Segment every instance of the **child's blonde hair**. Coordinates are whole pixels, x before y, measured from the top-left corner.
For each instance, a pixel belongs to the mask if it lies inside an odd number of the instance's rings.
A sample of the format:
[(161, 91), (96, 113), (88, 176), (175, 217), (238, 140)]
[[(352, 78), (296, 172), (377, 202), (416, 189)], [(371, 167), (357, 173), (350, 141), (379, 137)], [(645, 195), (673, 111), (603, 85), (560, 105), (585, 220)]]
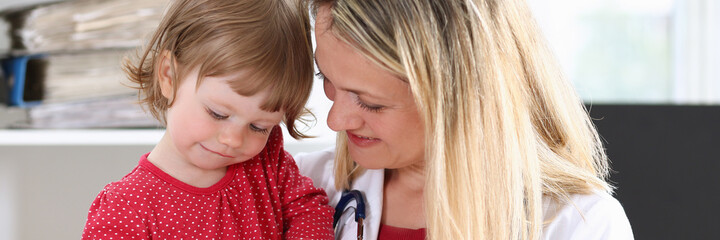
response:
[(307, 137), (298, 130), (295, 121), (302, 121), (301, 116), (307, 112), (304, 106), (309, 96), (313, 79), (313, 62), (309, 18), (306, 2), (302, 0), (173, 0), (156, 31), (142, 53), (132, 60), (126, 59), (123, 65), (131, 81), (136, 84), (140, 92), (140, 101), (146, 106), (153, 116), (164, 124), (166, 110), (174, 103), (162, 96), (158, 76), (158, 66), (164, 55), (169, 55), (173, 69), (173, 88), (177, 90), (180, 80), (193, 69), (199, 68), (198, 86), (205, 76), (219, 76), (236, 73), (241, 70), (250, 72), (244, 79), (230, 83), (234, 91), (245, 96), (249, 96), (265, 89), (271, 89), (270, 94), (261, 106), (263, 110), (272, 111), (285, 110), (284, 122), (291, 136), (295, 138)]

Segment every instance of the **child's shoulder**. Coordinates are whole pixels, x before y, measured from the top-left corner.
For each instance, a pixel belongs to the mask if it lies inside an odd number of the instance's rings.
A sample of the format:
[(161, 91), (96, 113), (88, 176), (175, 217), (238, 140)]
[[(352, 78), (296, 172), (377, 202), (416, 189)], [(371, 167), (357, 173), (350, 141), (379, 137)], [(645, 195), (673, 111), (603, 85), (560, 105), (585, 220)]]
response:
[(284, 142), (282, 129), (279, 125), (275, 125), (277, 126), (274, 126), (269, 135), (264, 151), (269, 151), (274, 152), (278, 151), (283, 150)]
[(256, 156), (256, 160), (261, 164), (271, 164), (279, 162), (285, 160), (288, 156), (292, 159), (291, 155), (287, 153), (284, 149), (284, 145), (283, 134), (280, 126), (275, 126), (271, 131), (267, 140), (266, 145), (260, 153)]
[(251, 160), (242, 163), (244, 171), (251, 171), (256, 170), (265, 172), (266, 175), (274, 175), (286, 171), (288, 167), (294, 169), (298, 169), (291, 154), (285, 150), (283, 142), (283, 133), (280, 126), (275, 126), (270, 133), (265, 148)]
[(121, 180), (107, 184), (103, 189), (103, 193), (114, 195), (121, 197), (127, 200), (136, 199), (144, 199), (155, 192), (156, 192), (158, 186), (162, 184), (162, 180), (154, 176), (146, 169), (139, 165), (133, 171), (122, 178)]

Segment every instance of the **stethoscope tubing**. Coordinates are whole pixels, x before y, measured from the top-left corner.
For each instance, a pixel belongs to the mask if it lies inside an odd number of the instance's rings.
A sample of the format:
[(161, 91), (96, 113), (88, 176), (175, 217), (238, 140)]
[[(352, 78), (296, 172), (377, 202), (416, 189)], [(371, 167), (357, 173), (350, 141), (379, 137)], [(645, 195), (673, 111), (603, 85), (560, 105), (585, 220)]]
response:
[(358, 224), (357, 233), (357, 239), (359, 240), (363, 239), (364, 225), (363, 223), (366, 216), (365, 213), (365, 202), (363, 194), (358, 190), (347, 190), (343, 192), (341, 198), (335, 208), (335, 212), (333, 216), (333, 229), (336, 229), (336, 240), (337, 238), (337, 229), (338, 223), (349, 203), (354, 200), (356, 204), (354, 212), (355, 212), (354, 216), (355, 220)]

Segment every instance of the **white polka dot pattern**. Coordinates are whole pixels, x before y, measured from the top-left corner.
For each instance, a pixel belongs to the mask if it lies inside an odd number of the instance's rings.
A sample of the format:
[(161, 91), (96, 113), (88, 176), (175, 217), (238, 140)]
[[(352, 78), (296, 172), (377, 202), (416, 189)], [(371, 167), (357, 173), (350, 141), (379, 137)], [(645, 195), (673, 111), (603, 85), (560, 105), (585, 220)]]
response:
[(300, 175), (292, 156), (283, 150), (281, 128), (277, 125), (272, 131), (265, 149), (257, 156), (245, 162), (228, 167), (226, 176), (213, 186), (206, 188), (197, 188), (179, 181), (162, 171), (147, 160), (147, 154), (142, 157), (137, 167), (120, 181), (108, 184), (91, 205), (82, 239), (298, 239), (332, 239), (332, 229), (331, 225), (333, 209), (327, 205), (328, 200), (323, 190), (314, 187), (310, 179)]

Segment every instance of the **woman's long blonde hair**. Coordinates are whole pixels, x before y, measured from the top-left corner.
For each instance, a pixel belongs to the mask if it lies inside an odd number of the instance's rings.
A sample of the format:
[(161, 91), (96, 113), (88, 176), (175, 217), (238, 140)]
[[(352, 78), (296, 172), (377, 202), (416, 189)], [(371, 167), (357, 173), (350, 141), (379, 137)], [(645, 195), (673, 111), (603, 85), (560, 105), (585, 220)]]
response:
[[(425, 207), (428, 239), (539, 239), (543, 224), (542, 197), (547, 196), (559, 201), (567, 201), (570, 194), (587, 194), (596, 191), (612, 191), (606, 180), (609, 169), (607, 159), (597, 133), (584, 107), (571, 85), (567, 82), (546, 45), (524, 0), (331, 0), (327, 1), (317, 0), (314, 6), (330, 6), (333, 33), (357, 49), (374, 62), (395, 74), (406, 77), (425, 126), (426, 164)], [(346, 138), (340, 133), (336, 163), (336, 186), (345, 188), (359, 171), (346, 152)]]

